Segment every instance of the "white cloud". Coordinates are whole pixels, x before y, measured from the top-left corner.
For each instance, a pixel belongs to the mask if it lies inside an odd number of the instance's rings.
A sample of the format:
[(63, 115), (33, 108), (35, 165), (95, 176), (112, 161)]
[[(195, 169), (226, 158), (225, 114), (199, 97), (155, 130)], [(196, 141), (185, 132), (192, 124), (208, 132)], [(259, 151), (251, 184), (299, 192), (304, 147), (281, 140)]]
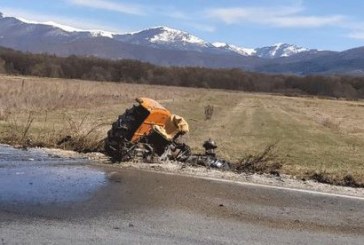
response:
[(217, 8), (208, 10), (207, 13), (208, 17), (215, 18), (224, 22), (227, 24), (233, 24), (240, 23), (242, 20), (259, 22), (264, 21), (265, 18), (271, 18), (281, 16), (285, 16), (295, 14), (301, 11), (301, 8), (297, 7), (287, 8), (288, 7), (278, 8), (270, 8), (248, 7), (235, 7), (231, 8)]
[(343, 27), (345, 28), (345, 27), (349, 29), (349, 33), (347, 35), (348, 38), (360, 40), (364, 40), (364, 23), (362, 22), (351, 22), (353, 23), (348, 23), (347, 26)]
[(364, 40), (364, 31), (354, 31), (356, 32), (352, 32), (348, 34), (348, 37), (353, 39)]
[(146, 12), (145, 8), (140, 5), (132, 4), (128, 4), (119, 2), (115, 2), (107, 0), (69, 0), (69, 3), (76, 5), (88, 7), (97, 9), (101, 9), (111, 11), (134, 15), (144, 15), (147, 13)]
[(338, 16), (317, 17), (319, 16), (296, 16), (276, 17), (271, 19), (270, 21), (277, 26), (282, 27), (319, 27), (333, 25), (343, 23), (345, 17), (341, 16), (337, 15)]
[(250, 7), (220, 8), (211, 9), (206, 12), (207, 16), (227, 24), (236, 24), (249, 22), (279, 27), (318, 27), (338, 24), (344, 22), (344, 17), (339, 15), (323, 16), (306, 16), (301, 14), (305, 9), (299, 6), (286, 7), (282, 6), (280, 7)]
[(351, 18), (348, 17), (349, 20), (339, 25), (340, 28), (347, 31), (347, 34), (344, 36), (347, 38), (360, 40), (364, 40), (364, 22)]

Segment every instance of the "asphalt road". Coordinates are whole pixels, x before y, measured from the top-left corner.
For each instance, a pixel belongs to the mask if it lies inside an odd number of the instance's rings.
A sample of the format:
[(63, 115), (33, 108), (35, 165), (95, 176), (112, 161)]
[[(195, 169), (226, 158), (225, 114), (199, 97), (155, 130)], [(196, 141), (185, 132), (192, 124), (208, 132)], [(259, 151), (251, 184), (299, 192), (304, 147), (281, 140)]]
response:
[(27, 170), (24, 162), (6, 163), (0, 159), (0, 244), (226, 244), (364, 244), (364, 200), (301, 192), (249, 185), (240, 185), (210, 180), (148, 172), (137, 170), (81, 165), (74, 163), (33, 163)]
[(0, 207), (0, 244), (150, 244), (220, 244), (224, 243), (235, 244), (364, 244), (364, 201), (339, 197), (320, 195), (283, 190), (223, 183), (208, 180), (146, 172), (135, 170), (121, 170), (117, 172), (111, 168), (105, 176), (107, 182), (85, 200), (60, 203), (54, 202), (49, 204), (22, 202), (11, 203), (1, 202)]

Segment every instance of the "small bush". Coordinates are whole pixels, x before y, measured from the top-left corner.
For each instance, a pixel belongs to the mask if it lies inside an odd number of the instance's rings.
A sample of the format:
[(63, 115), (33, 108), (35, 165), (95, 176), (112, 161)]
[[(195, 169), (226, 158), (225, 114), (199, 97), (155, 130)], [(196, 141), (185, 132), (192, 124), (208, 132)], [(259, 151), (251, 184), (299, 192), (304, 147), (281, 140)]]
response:
[(206, 105), (208, 106), (205, 106), (205, 112), (204, 110), (205, 116), (205, 120), (211, 120), (211, 119), (213, 115), (214, 110), (214, 106), (210, 105)]
[(77, 119), (71, 117), (66, 115), (68, 124), (65, 128), (61, 130), (58, 140), (56, 141), (57, 147), (62, 147), (63, 149), (72, 150), (85, 153), (88, 152), (98, 152), (103, 151), (104, 138), (105, 136), (99, 129), (104, 126), (109, 124), (101, 123), (96, 124), (94, 120), (90, 119), (88, 115), (85, 116), (77, 120)]
[(232, 170), (238, 173), (243, 173), (241, 172), (250, 173), (256, 173), (260, 174), (267, 173), (280, 176), (279, 175), (279, 170), (281, 169), (282, 165), (282, 164), (276, 161), (276, 157), (273, 152), (275, 148), (276, 144), (271, 144), (266, 147), (263, 151), (254, 155), (248, 155), (241, 160), (237, 163), (232, 165)]
[(35, 118), (34, 113), (35, 112), (30, 111), (26, 120), (19, 120), (15, 118), (9, 119), (11, 118), (8, 118), (9, 122), (8, 127), (6, 131), (7, 136), (5, 137), (9, 142), (10, 143), (16, 143), (22, 145), (23, 147), (27, 147), (31, 141), (29, 137), (29, 133)]

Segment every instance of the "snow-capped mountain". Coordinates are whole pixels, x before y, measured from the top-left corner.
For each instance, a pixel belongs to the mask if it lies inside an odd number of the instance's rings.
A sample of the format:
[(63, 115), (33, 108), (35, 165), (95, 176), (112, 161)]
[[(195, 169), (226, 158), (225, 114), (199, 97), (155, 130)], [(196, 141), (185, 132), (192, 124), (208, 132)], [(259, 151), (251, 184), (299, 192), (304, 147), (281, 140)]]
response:
[(279, 43), (272, 46), (270, 46), (259, 48), (251, 49), (253, 48), (243, 48), (233, 45), (225, 43), (217, 42), (213, 43), (212, 44), (212, 45), (218, 48), (227, 50), (231, 50), (231, 51), (239, 54), (245, 56), (254, 56), (262, 58), (269, 58), (269, 59), (273, 58), (290, 57), (290, 56), (306, 52), (314, 52), (318, 51), (314, 49), (309, 49), (290, 44), (283, 43)]
[(169, 43), (188, 44), (193, 44), (201, 46), (207, 46), (206, 42), (201, 39), (186, 32), (181, 31), (174, 29), (166, 27), (158, 27), (150, 30), (158, 31), (157, 32), (154, 36), (149, 39), (151, 43), (159, 43), (157, 44), (165, 43)]
[(288, 57), (297, 54), (305, 52), (315, 52), (318, 50), (303, 48), (304, 47), (299, 47), (295, 45), (283, 43), (279, 43), (272, 46), (264, 47), (255, 49), (255, 55), (262, 58), (269, 58)]
[(201, 49), (212, 47), (212, 45), (197, 37), (190, 34), (186, 32), (174, 29), (167, 27), (154, 27), (156, 28), (151, 28), (137, 32), (125, 34), (120, 34), (112, 36), (116, 40), (123, 42), (139, 45), (149, 46), (157, 48), (163, 48), (183, 50), (188, 50), (201, 51)]
[(143, 41), (151, 43), (160, 44), (170, 44), (172, 43), (182, 45), (187, 45), (192, 44), (200, 46), (206, 46), (207, 43), (201, 39), (186, 32), (185, 32), (167, 27), (160, 26), (160, 27), (151, 28), (138, 32), (130, 33), (122, 35), (118, 35), (116, 38), (120, 39), (120, 40), (139, 43), (143, 43)]
[(238, 68), (251, 71), (275, 73), (290, 73), (303, 75), (308, 74), (333, 74), (337, 73), (354, 74), (359, 74), (364, 64), (364, 47), (341, 52), (325, 51), (304, 48), (289, 44), (281, 43), (266, 47), (252, 48), (246, 48), (222, 42), (215, 42), (211, 43), (186, 32), (166, 27), (156, 27), (132, 33), (120, 34), (97, 30), (82, 30), (52, 22), (46, 22), (40, 23), (13, 17), (4, 17), (0, 12), (0, 46), (22, 51), (36, 53), (47, 53), (62, 56), (76, 55), (81, 56), (92, 56), (101, 58), (118, 60), (123, 59), (131, 59), (166, 66), (192, 66), (216, 68)]
[[(193, 35), (183, 31), (162, 26), (151, 28), (137, 32), (124, 34), (118, 34), (106, 31), (96, 30), (84, 30), (56, 23), (51, 21), (45, 22), (38, 22), (27, 20), (22, 18), (4, 17), (1, 13), (0, 18), (0, 33), (5, 33), (6, 35), (13, 34), (31, 35), (30, 39), (45, 37), (52, 39), (48, 43), (63, 41), (73, 41), (78, 39), (93, 38), (108, 38), (123, 43), (153, 48), (165, 49), (183, 51), (191, 51), (208, 53), (213, 54), (250, 56), (264, 58), (269, 58), (288, 57), (295, 54), (309, 51), (309, 49), (298, 47), (294, 45), (284, 44), (280, 44), (269, 47), (257, 48), (246, 48), (221, 42), (209, 43)], [(13, 48), (19, 48), (16, 44), (9, 46)]]
[(157, 27), (133, 33), (114, 35), (113, 38), (120, 41), (140, 45), (144, 45), (161, 48), (169, 48), (181, 50), (187, 50), (202, 51), (215, 53), (224, 52), (233, 53), (244, 56), (256, 56), (262, 58), (272, 58), (287, 57), (304, 52), (313, 51), (313, 50), (308, 49), (289, 44), (277, 44), (269, 47), (255, 48), (244, 48), (222, 42), (216, 42), (210, 43), (203, 40), (186, 32), (166, 27)]

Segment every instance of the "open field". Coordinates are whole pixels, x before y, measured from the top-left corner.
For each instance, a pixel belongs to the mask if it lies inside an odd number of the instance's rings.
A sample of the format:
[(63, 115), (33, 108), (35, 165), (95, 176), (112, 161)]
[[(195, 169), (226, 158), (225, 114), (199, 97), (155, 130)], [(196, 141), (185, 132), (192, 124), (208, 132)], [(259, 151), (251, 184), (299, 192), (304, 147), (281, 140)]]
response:
[[(233, 161), (237, 161), (250, 154), (256, 154), (263, 151), (267, 145), (275, 144), (275, 160), (283, 164), (282, 172), (302, 177), (309, 175), (316, 171), (319, 175), (328, 176), (334, 179), (342, 179), (346, 176), (352, 176), (358, 181), (364, 183), (364, 101), (355, 102), (314, 98), (300, 98), (215, 90), (157, 86), (123, 84), (70, 80), (23, 77), (0, 76), (0, 143), (21, 144), (25, 142), (31, 145), (57, 146), (57, 142), (70, 135), (74, 141), (67, 145), (63, 144), (58, 147), (80, 150), (87, 149), (97, 149), (111, 124), (126, 108), (130, 107), (136, 97), (144, 96), (156, 99), (173, 112), (186, 118), (190, 125), (191, 131), (185, 140), (197, 151), (201, 151), (203, 141), (211, 137), (218, 142), (218, 155)], [(211, 120), (205, 120), (204, 107), (212, 104), (214, 110)]]

